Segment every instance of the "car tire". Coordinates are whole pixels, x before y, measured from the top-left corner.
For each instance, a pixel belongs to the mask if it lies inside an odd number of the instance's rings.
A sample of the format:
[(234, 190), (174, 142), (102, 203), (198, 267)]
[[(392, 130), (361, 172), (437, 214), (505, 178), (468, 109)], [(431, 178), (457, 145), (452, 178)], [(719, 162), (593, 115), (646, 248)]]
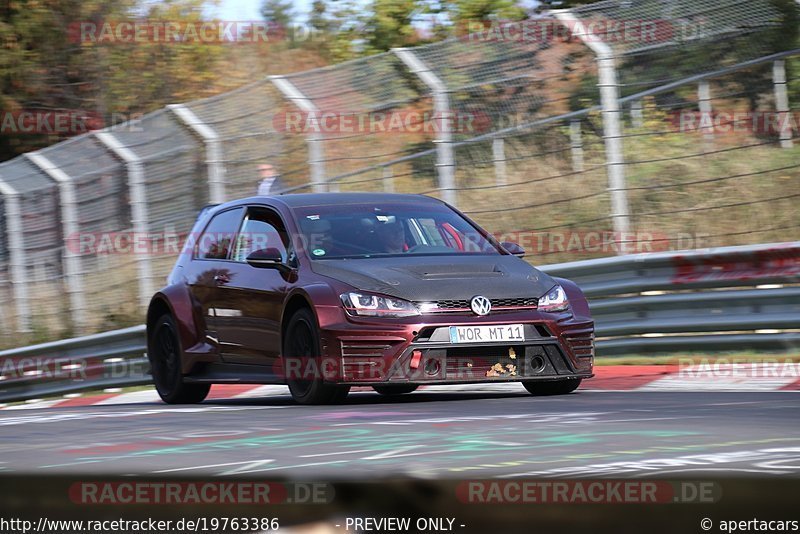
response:
[(163, 314), (152, 326), (148, 342), (148, 353), (154, 385), (161, 399), (168, 404), (194, 404), (204, 401), (210, 390), (211, 384), (190, 384), (184, 382), (181, 367), (181, 347), (176, 325), (174, 320), (170, 314)]
[(418, 389), (419, 386), (415, 384), (389, 384), (385, 385), (379, 385), (373, 386), (374, 390), (381, 395), (391, 396), (411, 393)]
[[(321, 374), (321, 361), (320, 338), (315, 318), (309, 309), (301, 309), (294, 314), (289, 321), (287, 327), (283, 353), (287, 364), (287, 384), (293, 398), (297, 403), (306, 405), (329, 404), (343, 400), (349, 391), (349, 386), (345, 390), (340, 386), (325, 383)], [(300, 369), (303, 376), (293, 378), (291, 369)], [(316, 359), (317, 364), (312, 367), (307, 363), (311, 358)], [(309, 378), (305, 377), (306, 372), (314, 375)], [(302, 360), (296, 364), (290, 363), (297, 359)]]
[(336, 386), (336, 390), (332, 396), (330, 402), (332, 404), (338, 404), (344, 401), (348, 395), (350, 391), (350, 386)]
[(577, 378), (553, 381), (524, 381), (523, 385), (527, 391), (533, 395), (538, 396), (561, 395), (570, 393), (574, 391), (580, 386), (582, 379)]

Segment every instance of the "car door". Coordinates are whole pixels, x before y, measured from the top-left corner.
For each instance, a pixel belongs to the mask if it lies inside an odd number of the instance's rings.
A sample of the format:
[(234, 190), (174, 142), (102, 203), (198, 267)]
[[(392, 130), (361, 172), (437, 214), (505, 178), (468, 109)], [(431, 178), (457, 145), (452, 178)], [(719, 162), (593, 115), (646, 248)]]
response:
[[(293, 273), (275, 268), (260, 268), (249, 265), (246, 261), (247, 256), (256, 250), (274, 248), (280, 252), (284, 264), (290, 263), (289, 241), (285, 226), (278, 213), (264, 206), (249, 206), (238, 233), (230, 267), (233, 275), (228, 283), (220, 286), (220, 303), (217, 316), (218, 331), (225, 350), (222, 358), (227, 362), (271, 366), (281, 352), (280, 325), (283, 302), (292, 285)], [(219, 308), (226, 310), (226, 316), (219, 315)]]
[(192, 260), (188, 266), (185, 276), (193, 299), (205, 323), (205, 334), (207, 341), (218, 348), (221, 355), (224, 351), (220, 344), (217, 320), (219, 315), (224, 316), (225, 310), (220, 308), (221, 288), (236, 276), (232, 271), (230, 258), (236, 234), (244, 213), (244, 207), (237, 207), (215, 214), (211, 219), (195, 243)]

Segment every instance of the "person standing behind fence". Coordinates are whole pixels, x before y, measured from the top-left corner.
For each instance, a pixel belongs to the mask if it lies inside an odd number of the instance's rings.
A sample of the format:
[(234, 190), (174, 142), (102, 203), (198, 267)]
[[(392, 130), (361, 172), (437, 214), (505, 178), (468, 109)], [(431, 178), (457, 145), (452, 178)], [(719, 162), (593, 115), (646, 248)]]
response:
[(259, 196), (266, 195), (272, 195), (281, 194), (281, 193), (285, 187), (280, 176), (271, 164), (260, 164), (258, 168), (260, 179), (258, 186), (257, 193)]

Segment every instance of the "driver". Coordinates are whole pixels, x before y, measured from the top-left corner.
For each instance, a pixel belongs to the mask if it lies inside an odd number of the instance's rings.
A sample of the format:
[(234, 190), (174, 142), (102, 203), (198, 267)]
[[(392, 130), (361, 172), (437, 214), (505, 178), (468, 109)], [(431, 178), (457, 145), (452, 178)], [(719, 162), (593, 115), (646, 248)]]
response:
[(380, 243), (381, 251), (392, 254), (405, 252), (406, 246), (405, 233), (401, 221), (382, 223), (376, 228), (376, 233)]

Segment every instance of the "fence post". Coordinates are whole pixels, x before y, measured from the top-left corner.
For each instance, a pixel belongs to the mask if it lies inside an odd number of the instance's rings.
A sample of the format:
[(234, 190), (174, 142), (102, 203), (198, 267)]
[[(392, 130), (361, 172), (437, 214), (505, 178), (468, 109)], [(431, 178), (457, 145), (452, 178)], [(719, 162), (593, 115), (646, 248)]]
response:
[(83, 332), (86, 326), (86, 312), (84, 289), (81, 274), (81, 262), (80, 255), (75, 249), (79, 244), (79, 234), (77, 206), (74, 184), (72, 178), (54, 164), (45, 156), (38, 152), (25, 153), (25, 157), (57, 183), (59, 190), (59, 197), (64, 245), (64, 272), (66, 283), (66, 289), (69, 296), (71, 316), (74, 328), (79, 332)]
[[(127, 167), (133, 230), (137, 239), (149, 239), (149, 220), (144, 179), (144, 172), (142, 160), (133, 151), (126, 147), (110, 132), (99, 132), (95, 134), (96, 138), (125, 163)], [(140, 306), (146, 309), (153, 294), (151, 258), (149, 248), (144, 252), (136, 254), (136, 259), (138, 271), (139, 297)]]
[(174, 104), (166, 106), (182, 122), (203, 140), (205, 147), (206, 162), (208, 174), (209, 202), (217, 204), (226, 202), (225, 181), (225, 168), (222, 153), (221, 141), (219, 136), (213, 128), (205, 123), (189, 108), (182, 104)]
[(572, 120), (570, 123), (570, 138), (573, 172), (582, 172), (584, 169), (584, 159), (582, 141), (582, 129), (580, 120)]
[(781, 125), (780, 138), (782, 148), (792, 148), (793, 144), (792, 137), (793, 133), (790, 125), (793, 121), (789, 121), (789, 103), (786, 83), (785, 60), (776, 60), (773, 64), (773, 79), (776, 104), (776, 110), (779, 115), (779, 120)]
[(636, 99), (631, 104), (631, 112), (632, 126), (635, 128), (642, 128), (644, 124), (643, 117), (643, 107), (641, 99)]
[(12, 287), (12, 293), (17, 315), (17, 329), (22, 332), (31, 332), (31, 319), (27, 287), (26, 256), (23, 242), (22, 227), (19, 193), (12, 187), (3, 181), (0, 176), (0, 194), (4, 197), (5, 207), (6, 227), (9, 257), (10, 282)]
[(496, 185), (507, 185), (507, 174), (505, 153), (504, 146), (504, 139), (501, 137), (497, 137), (492, 140), (492, 150), (495, 173)]
[(390, 193), (394, 193), (395, 191), (393, 175), (393, 172), (390, 166), (385, 166), (382, 170), (382, 179), (384, 192)]
[(698, 103), (700, 114), (700, 121), (701, 129), (703, 132), (704, 140), (707, 145), (713, 141), (713, 122), (711, 114), (712, 113), (710, 89), (710, 83), (706, 80), (701, 80), (698, 85)]
[[(579, 22), (573, 13), (568, 10), (553, 11), (557, 19), (565, 23), (568, 28), (578, 28), (584, 31), (575, 31), (574, 35), (596, 54), (598, 63), (599, 87), (600, 91), (606, 156), (606, 163), (611, 201), (611, 216), (617, 241), (623, 241), (630, 228), (629, 212), (627, 198), (623, 149), (618, 85), (613, 51), (608, 44), (588, 36), (585, 32), (587, 27)], [(623, 243), (618, 249), (620, 254), (624, 254), (626, 248)]]
[(308, 146), (310, 174), (313, 188), (314, 193), (329, 191), (326, 181), (324, 162), (324, 149), (322, 145), (323, 139), (319, 122), (319, 111), (314, 103), (304, 95), (284, 76), (268, 76), (275, 87), (289, 100), (302, 111), (308, 114), (308, 122), (312, 125), (311, 132), (307, 134), (306, 139)]
[(439, 135), (435, 141), (437, 149), (437, 168), (439, 180), (439, 187), (444, 201), (453, 206), (457, 206), (457, 198), (455, 186), (455, 165), (452, 134), (452, 114), (450, 108), (448, 90), (444, 82), (409, 49), (403, 48), (393, 48), (392, 52), (416, 75), (430, 88), (433, 98), (433, 107), (434, 115), (440, 122)]

